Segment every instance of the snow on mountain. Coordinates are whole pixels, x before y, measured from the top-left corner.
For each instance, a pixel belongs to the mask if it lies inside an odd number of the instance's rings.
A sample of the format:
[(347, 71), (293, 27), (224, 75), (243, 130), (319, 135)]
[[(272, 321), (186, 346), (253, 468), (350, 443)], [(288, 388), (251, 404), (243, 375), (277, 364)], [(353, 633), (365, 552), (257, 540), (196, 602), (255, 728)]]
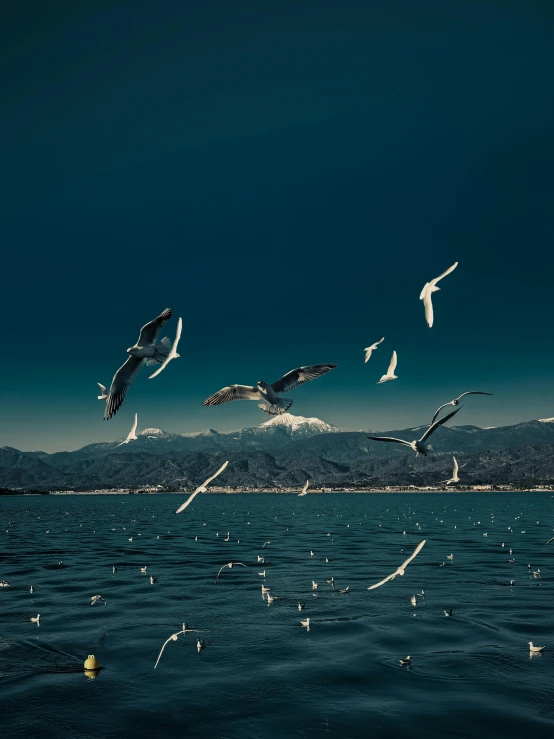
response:
[(320, 433), (330, 433), (342, 431), (341, 429), (325, 422), (317, 418), (308, 418), (300, 416), (296, 416), (290, 413), (284, 413), (274, 417), (258, 426), (257, 430), (265, 430), (278, 428), (282, 428), (292, 435), (299, 432), (303, 435), (312, 435)]
[(538, 419), (539, 422), (546, 423), (554, 423), (554, 418), (546, 418), (542, 419)]
[(152, 437), (157, 438), (161, 438), (173, 435), (158, 428), (148, 428), (139, 432), (138, 436)]

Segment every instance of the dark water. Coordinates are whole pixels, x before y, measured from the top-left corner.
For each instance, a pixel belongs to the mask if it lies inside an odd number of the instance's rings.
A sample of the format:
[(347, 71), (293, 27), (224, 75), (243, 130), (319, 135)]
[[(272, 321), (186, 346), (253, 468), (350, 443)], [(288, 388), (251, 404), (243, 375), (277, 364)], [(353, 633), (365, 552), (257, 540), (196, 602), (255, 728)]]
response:
[[(554, 737), (554, 618), (553, 583), (554, 545), (544, 546), (554, 530), (554, 501), (550, 494), (310, 495), (204, 495), (180, 516), (173, 515), (179, 496), (67, 496), (0, 498), (1, 575), (11, 586), (0, 590), (0, 724), (3, 736), (64, 737), (323, 737), (492, 737)], [(428, 542), (403, 576), (369, 593), (366, 587), (392, 572), (424, 537)], [(155, 672), (153, 667), (163, 643), (186, 620), (207, 647), (198, 655), (194, 633), (168, 644)], [(105, 667), (94, 680), (86, 677), (81, 666), (88, 654), (95, 654)], [(272, 594), (278, 597), (269, 608), (261, 596), (262, 568)], [(224, 570), (217, 585), (213, 582), (220, 566), (234, 560), (249, 566)], [(530, 658), (528, 641), (549, 647), (544, 654)], [(101, 594), (108, 604), (89, 606), (90, 595)], [(542, 578), (530, 578), (526, 564), (542, 571)], [(400, 667), (398, 659), (412, 655), (412, 668)], [(309, 634), (298, 622), (307, 615), (312, 620)], [(425, 594), (413, 607), (409, 598), (423, 589)], [(40, 612), (40, 628), (28, 620)], [(453, 618), (444, 617), (443, 609), (453, 607)], [(257, 555), (265, 555), (265, 564), (257, 565)], [(508, 563), (510, 546), (516, 563)], [(335, 588), (325, 583), (333, 575)], [(349, 595), (338, 592), (349, 585)]]

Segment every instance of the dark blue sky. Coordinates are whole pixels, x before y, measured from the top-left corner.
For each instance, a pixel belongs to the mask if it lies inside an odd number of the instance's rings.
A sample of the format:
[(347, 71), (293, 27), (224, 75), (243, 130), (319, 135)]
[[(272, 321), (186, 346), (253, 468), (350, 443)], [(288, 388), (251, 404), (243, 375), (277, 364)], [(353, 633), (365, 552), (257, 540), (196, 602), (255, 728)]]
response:
[[(345, 428), (391, 429), (425, 421), (439, 404), (467, 389), (491, 390), (495, 398), (469, 399), (458, 421), (489, 426), (554, 415), (552, 318), (553, 312), (554, 97), (553, 93), (554, 3), (528, 0), (435, 0), (221, 2), (63, 2), (11, 3), (1, 27), (2, 297), (4, 320), (0, 443), (24, 449), (65, 450), (126, 434), (137, 410), (140, 428), (155, 426), (171, 431), (242, 428), (265, 420), (253, 402), (203, 409), (201, 400), (225, 384), (272, 380), (301, 363), (339, 362), (336, 372), (294, 392), (293, 413), (318, 417)], [(95, 382), (109, 383), (142, 324), (169, 306), (184, 318), (181, 358), (151, 383), (143, 370), (115, 419), (105, 423)], [(435, 297), (435, 327), (427, 329), (419, 296), (422, 285), (458, 259), (459, 266)], [(398, 381), (375, 385), (388, 364), (392, 348), (398, 350)], [(386, 340), (365, 366), (363, 348), (385, 335)]]

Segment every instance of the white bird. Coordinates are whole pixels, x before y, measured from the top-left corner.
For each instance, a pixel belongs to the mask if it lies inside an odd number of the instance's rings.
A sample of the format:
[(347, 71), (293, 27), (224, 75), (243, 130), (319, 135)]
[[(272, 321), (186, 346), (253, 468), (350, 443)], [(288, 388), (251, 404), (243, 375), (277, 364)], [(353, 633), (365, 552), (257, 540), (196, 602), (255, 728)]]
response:
[(451, 554), (449, 556), (448, 554), (446, 558), (449, 560), (453, 560), (454, 556), (455, 555)]
[(100, 387), (102, 393), (98, 398), (99, 400), (103, 400), (107, 399), (108, 395), (106, 387), (99, 383), (96, 384)]
[(143, 566), (145, 567), (140, 567), (141, 574), (142, 573), (146, 573), (147, 569), (147, 566)]
[(0, 587), (9, 587), (9, 583), (7, 581), (3, 580), (1, 581), (0, 582)]
[(382, 339), (376, 342), (370, 346), (364, 349), (365, 353), (364, 363), (367, 363), (371, 356), (374, 350), (376, 350), (380, 344), (381, 343), (383, 342), (385, 337), (382, 338)]
[(298, 497), (305, 496), (307, 493), (310, 482), (308, 479), (302, 489), (301, 493), (298, 494)]
[(350, 589), (348, 585), (346, 588), (342, 589), (341, 589), (338, 591), (342, 594), (348, 594)]
[(456, 459), (453, 455), (453, 471), (452, 476), (449, 480), (445, 481), (447, 485), (451, 485), (450, 484), (459, 482), (459, 478), (458, 473), (459, 467)]
[(477, 394), (492, 396), (494, 394), (480, 391), (468, 391), (463, 393), (459, 396), (453, 400), (446, 403), (440, 406), (435, 413), (432, 419), (431, 424), (433, 424), (442, 409), (450, 405), (454, 406), (458, 406), (462, 398), (468, 395)]
[(40, 623), (40, 613), (39, 615), (38, 613), (36, 617), (31, 617), (30, 620), (32, 622), (37, 623), (38, 626)]
[(554, 537), (553, 537), (547, 541), (546, 544), (547, 545), (551, 543), (553, 540), (554, 542)]
[(33, 593), (33, 587), (31, 584), (30, 589), (30, 593)]
[(270, 593), (267, 593), (267, 605), (270, 606), (271, 604), (275, 599), (275, 597), (270, 595)]
[(189, 497), (175, 512), (177, 514), (181, 512), (190, 505), (190, 504), (198, 494), (202, 492), (206, 492), (208, 484), (214, 479), (222, 473), (228, 465), (229, 461), (225, 461), (223, 465), (211, 476), (194, 491)]
[(288, 411), (293, 401), (287, 398), (280, 397), (279, 393), (291, 391), (303, 384), (323, 375), (335, 368), (338, 364), (322, 364), (318, 365), (305, 366), (292, 370), (271, 384), (259, 380), (256, 386), (236, 385), (226, 386), (203, 401), (203, 406), (213, 406), (237, 400), (247, 400), (262, 401), (259, 407), (270, 415), (276, 415)]
[(532, 641), (529, 641), (530, 651), (531, 652), (536, 653), (544, 651), (546, 647), (544, 646), (534, 646)]
[(136, 432), (138, 421), (138, 415), (139, 414), (135, 413), (134, 423), (127, 437), (124, 441), (117, 445), (117, 447), (128, 443), (133, 440), (137, 440)]
[(104, 418), (108, 420), (114, 416), (122, 405), (128, 390), (146, 360), (147, 364), (162, 363), (167, 358), (169, 339), (164, 338), (160, 343), (155, 343), (163, 326), (172, 316), (172, 309), (166, 309), (156, 318), (142, 327), (137, 343), (127, 350), (129, 357), (123, 365), (119, 368), (114, 376), (106, 402), (106, 406)]
[(265, 563), (265, 558), (259, 555), (258, 554), (257, 559), (258, 563)]
[(399, 659), (400, 664), (404, 666), (408, 666), (411, 665), (411, 656), (408, 655), (403, 661), (403, 659)]
[(184, 634), (188, 632), (196, 632), (197, 630), (188, 629), (187, 625), (188, 624), (184, 623), (182, 629), (169, 637), (163, 645), (153, 669), (156, 669), (163, 652), (167, 644), (171, 641), (177, 641), (180, 634)]
[(266, 575), (265, 569), (264, 571), (260, 572), (258, 572), (258, 575), (261, 576), (265, 577)]
[(411, 603), (415, 608), (417, 605), (417, 600), (415, 595), (412, 595), (411, 598)]
[(453, 614), (453, 609), (451, 608), (447, 611), (448, 610), (444, 610), (444, 615), (447, 617), (451, 617)]
[(302, 611), (304, 609), (305, 605), (305, 604), (298, 603), (298, 611)]
[(93, 605), (98, 602), (102, 602), (105, 606), (107, 602), (103, 599), (101, 595), (95, 595), (90, 598), (90, 605), (93, 606)]
[(310, 619), (308, 618), (304, 620), (300, 620), (300, 622), (301, 626), (306, 627), (309, 632), (310, 630)]
[(402, 576), (405, 574), (405, 570), (408, 565), (417, 555), (421, 550), (425, 544), (427, 540), (424, 540), (418, 544), (412, 555), (399, 566), (396, 571), (381, 581), (367, 588), (369, 590), (379, 587), (384, 584), (390, 580), (394, 579), (397, 575)]
[(153, 576), (150, 576), (150, 584), (154, 584), (157, 580), (158, 579)]
[(182, 330), (182, 319), (183, 318), (179, 317), (177, 325), (177, 329), (175, 339), (172, 345), (170, 350), (165, 359), (161, 365), (153, 374), (149, 376), (149, 379), (152, 379), (158, 375), (163, 371), (170, 361), (171, 361), (175, 358), (180, 358), (180, 356), (177, 352), (177, 347), (181, 336)]
[(262, 546), (263, 549), (267, 544), (271, 544), (273, 542), (269, 541), (266, 541)]
[(393, 351), (387, 372), (380, 379), (377, 384), (381, 384), (387, 381), (397, 379), (397, 377), (394, 373), (397, 365), (397, 355), (396, 351)]
[(424, 443), (438, 427), (442, 425), (456, 414), (462, 408), (458, 408), (442, 418), (434, 422), (425, 432), (419, 440), (415, 440), (411, 442), (393, 437), (376, 437), (370, 436), (366, 438), (378, 441), (398, 443), (409, 447), (416, 452), (416, 455), (420, 453), (427, 457), (428, 449)]
[(197, 639), (196, 645), (197, 649), (197, 652), (200, 654), (201, 651), (205, 646), (204, 640)]
[(456, 261), (453, 265), (440, 275), (425, 284), (420, 294), (420, 300), (423, 300), (424, 304), (426, 321), (430, 329), (433, 325), (434, 319), (432, 299), (432, 293), (441, 290), (436, 285), (439, 281), (452, 272), (459, 265)]
[(262, 594), (266, 594), (266, 593), (270, 592), (271, 588), (263, 585), (261, 587)]
[(216, 583), (222, 570), (227, 567), (231, 569), (233, 568), (231, 567), (238, 565), (242, 566), (247, 567), (244, 563), (236, 562), (231, 562), (221, 567), (216, 578)]
[(318, 583), (317, 583), (314, 581), (312, 581), (312, 589), (314, 589), (314, 590), (318, 588)]

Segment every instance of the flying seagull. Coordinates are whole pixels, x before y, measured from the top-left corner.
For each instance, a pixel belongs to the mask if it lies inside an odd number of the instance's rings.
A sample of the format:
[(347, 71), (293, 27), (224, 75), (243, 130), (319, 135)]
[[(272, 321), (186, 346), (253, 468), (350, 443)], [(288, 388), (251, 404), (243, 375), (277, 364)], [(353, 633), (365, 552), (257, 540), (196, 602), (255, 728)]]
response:
[(229, 462), (225, 461), (223, 465), (211, 476), (189, 496), (189, 498), (174, 512), (177, 514), (183, 511), (193, 500), (199, 493), (207, 491), (207, 487), (209, 483), (224, 471), (227, 466)]
[(424, 300), (425, 314), (426, 320), (430, 329), (433, 325), (434, 317), (433, 313), (432, 294), (441, 289), (436, 286), (438, 281), (439, 281), (449, 274), (459, 265), (457, 261), (453, 265), (440, 275), (429, 282), (425, 284), (420, 294), (420, 300)]
[(100, 383), (96, 383), (100, 388), (102, 394), (97, 398), (100, 400), (104, 400), (108, 398), (107, 388)]
[(551, 543), (553, 540), (554, 542), (554, 537), (553, 537), (547, 541), (546, 544), (547, 545)]
[(279, 414), (288, 411), (294, 401), (287, 398), (282, 398), (278, 394), (293, 390), (299, 386), (329, 372), (337, 366), (337, 364), (322, 364), (318, 365), (305, 366), (292, 370), (270, 385), (261, 379), (256, 386), (236, 385), (226, 386), (203, 401), (203, 406), (213, 406), (237, 400), (247, 400), (262, 401), (261, 408), (272, 414)]
[(371, 436), (366, 438), (378, 441), (398, 443), (409, 447), (415, 451), (416, 455), (420, 453), (427, 457), (428, 449), (424, 443), (436, 429), (455, 415), (461, 408), (461, 407), (451, 412), (428, 427), (428, 428), (420, 439), (410, 442), (393, 437), (375, 437)]
[(407, 566), (417, 555), (421, 550), (425, 544), (427, 540), (422, 540), (424, 541), (420, 542), (410, 557), (401, 564), (396, 570), (396, 571), (381, 581), (367, 588), (369, 590), (371, 590), (381, 586), (390, 580), (394, 579), (397, 575), (402, 576), (405, 574), (405, 570)]
[(456, 459), (453, 455), (453, 469), (452, 476), (449, 480), (445, 481), (447, 486), (448, 485), (452, 483), (457, 483), (459, 482), (459, 478), (458, 473), (459, 467)]
[(371, 356), (374, 350), (378, 348), (379, 344), (383, 342), (385, 337), (382, 338), (382, 339), (376, 342), (370, 346), (364, 349), (365, 353), (365, 355), (364, 362), (367, 363)]
[(179, 317), (177, 327), (176, 336), (172, 346), (169, 353), (166, 358), (161, 365), (153, 374), (149, 376), (149, 379), (152, 379), (161, 373), (172, 359), (180, 357), (176, 350), (181, 336), (182, 330), (182, 319), (183, 318)]
[(381, 384), (387, 381), (397, 379), (397, 377), (394, 373), (397, 365), (397, 355), (396, 351), (393, 351), (389, 366), (386, 374), (383, 375), (377, 384)]
[(238, 562), (231, 562), (221, 567), (216, 578), (216, 584), (222, 570), (227, 567), (231, 569), (233, 568), (231, 567), (238, 565), (247, 567), (244, 563)]
[(309, 484), (309, 479), (305, 484), (301, 492), (301, 493), (298, 494), (299, 497), (304, 496), (307, 494), (308, 489), (310, 482)]
[(432, 425), (442, 409), (448, 406), (448, 405), (457, 406), (459, 405), (461, 399), (467, 395), (475, 394), (492, 395), (494, 394), (480, 391), (469, 391), (462, 394), (457, 398), (451, 401), (440, 406), (435, 413), (431, 422)]
[(137, 343), (127, 350), (129, 357), (123, 365), (119, 368), (114, 376), (106, 402), (106, 406), (104, 418), (108, 420), (115, 415), (121, 406), (128, 390), (145, 361), (149, 363), (163, 363), (168, 355), (168, 347), (169, 339), (163, 339), (161, 343), (156, 342), (163, 325), (170, 319), (173, 313), (171, 309), (166, 309), (156, 318), (142, 327)]
[(156, 669), (163, 652), (167, 644), (171, 641), (177, 641), (180, 634), (185, 634), (189, 632), (195, 632), (198, 630), (188, 629), (188, 625), (184, 622), (182, 629), (169, 637), (164, 644), (160, 652), (157, 660), (153, 668)]
[(103, 599), (101, 595), (95, 595), (90, 598), (90, 604), (92, 607), (95, 603), (100, 602), (106, 605), (106, 601)]
[(137, 440), (136, 432), (138, 421), (138, 415), (139, 414), (135, 413), (135, 417), (133, 425), (127, 437), (124, 441), (117, 445), (117, 447), (128, 443), (133, 440)]

